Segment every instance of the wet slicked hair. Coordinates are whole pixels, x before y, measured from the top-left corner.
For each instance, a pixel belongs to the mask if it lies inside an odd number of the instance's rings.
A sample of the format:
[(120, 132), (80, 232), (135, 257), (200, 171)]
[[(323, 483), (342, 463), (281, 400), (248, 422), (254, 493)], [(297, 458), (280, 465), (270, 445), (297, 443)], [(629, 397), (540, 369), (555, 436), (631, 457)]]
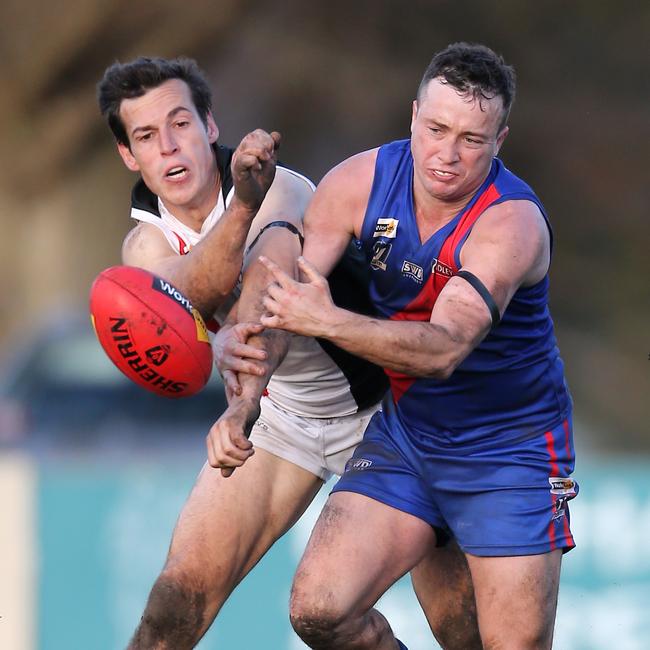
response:
[(207, 118), (212, 106), (212, 93), (204, 74), (193, 59), (183, 57), (172, 59), (141, 57), (127, 63), (116, 63), (107, 68), (102, 79), (97, 85), (97, 97), (101, 113), (105, 116), (117, 142), (128, 146), (130, 145), (127, 133), (119, 113), (121, 104), (124, 99), (136, 98), (170, 80), (177, 79), (184, 81), (190, 89), (192, 100), (203, 123), (207, 126)]
[(502, 57), (484, 45), (459, 42), (450, 45), (443, 50), (435, 54), (425, 72), (419, 87), (417, 97), (419, 101), (423, 91), (432, 79), (441, 78), (461, 94), (476, 100), (491, 99), (497, 96), (502, 98), (504, 113), (499, 131), (505, 126), (515, 97), (516, 79), (514, 68), (506, 63)]

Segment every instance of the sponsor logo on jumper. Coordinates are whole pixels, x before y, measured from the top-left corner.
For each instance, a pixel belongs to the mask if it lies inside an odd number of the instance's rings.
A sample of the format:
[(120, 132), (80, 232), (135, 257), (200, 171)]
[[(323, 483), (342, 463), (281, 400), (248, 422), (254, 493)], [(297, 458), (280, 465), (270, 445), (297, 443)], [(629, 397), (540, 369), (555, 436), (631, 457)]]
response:
[(119, 353), (133, 371), (144, 381), (169, 393), (179, 393), (187, 386), (187, 382), (179, 382), (161, 375), (144, 360), (136, 349), (127, 326), (127, 318), (109, 317), (111, 324), (111, 334), (113, 339), (117, 344), (117, 349)]
[(434, 259), (432, 263), (432, 273), (440, 275), (447, 277), (452, 277), (453, 271), (450, 267), (437, 259)]
[(379, 241), (374, 244), (372, 251), (372, 258), (370, 264), (371, 267), (376, 270), (381, 270), (385, 271), (387, 267), (386, 262), (392, 248), (392, 244), (385, 242)]
[(398, 224), (398, 220), (391, 218), (378, 218), (376, 226), (373, 236), (374, 238), (379, 237), (395, 238)]
[(169, 355), (170, 349), (170, 345), (159, 345), (146, 350), (145, 355), (152, 364), (156, 366), (160, 366), (165, 363)]
[(181, 292), (168, 282), (161, 278), (155, 277), (153, 281), (152, 288), (157, 291), (166, 295), (178, 303), (189, 313), (193, 315), (193, 309), (191, 303)]
[(346, 471), (361, 471), (366, 469), (370, 467), (373, 463), (373, 461), (367, 459), (359, 458), (357, 459), (353, 458), (348, 461), (346, 467)]
[(402, 267), (402, 274), (413, 279), (418, 283), (422, 283), (423, 279), (423, 268), (411, 262), (404, 260)]

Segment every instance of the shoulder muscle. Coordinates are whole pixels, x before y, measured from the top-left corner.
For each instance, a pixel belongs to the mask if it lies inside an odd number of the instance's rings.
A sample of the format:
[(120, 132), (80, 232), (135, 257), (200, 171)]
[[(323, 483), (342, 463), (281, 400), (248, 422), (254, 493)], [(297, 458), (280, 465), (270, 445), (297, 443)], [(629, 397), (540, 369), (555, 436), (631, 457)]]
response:
[(344, 161), (331, 170), (323, 179), (317, 188), (305, 218), (305, 257), (311, 261), (322, 274), (328, 275), (341, 257), (351, 238), (359, 235), (361, 228), (372, 186), (377, 149), (358, 154)]
[(125, 265), (141, 267), (155, 273), (159, 272), (161, 261), (176, 255), (161, 230), (152, 224), (140, 222), (125, 237), (122, 247), (122, 261)]
[(378, 149), (374, 149), (353, 156), (342, 162), (327, 173), (317, 188), (308, 216), (309, 221), (344, 221), (346, 225), (350, 225), (349, 231), (355, 234), (359, 233), (372, 187), (375, 165)]
[(517, 289), (523, 285), (529, 286), (541, 280), (547, 272), (550, 261), (550, 236), (546, 222), (538, 207), (533, 202), (523, 200), (505, 202), (490, 208), (478, 219), (460, 254), (462, 266), (479, 277), (490, 291), (501, 309), (503, 310)]

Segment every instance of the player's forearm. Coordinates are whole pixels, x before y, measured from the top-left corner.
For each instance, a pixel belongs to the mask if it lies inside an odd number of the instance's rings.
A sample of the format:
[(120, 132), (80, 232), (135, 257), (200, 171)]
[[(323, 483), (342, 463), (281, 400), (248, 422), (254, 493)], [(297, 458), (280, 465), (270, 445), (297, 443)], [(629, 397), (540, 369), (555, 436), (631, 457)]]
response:
[[(239, 372), (239, 382), (242, 389), (240, 397), (245, 400), (259, 400), (271, 377), (286, 355), (289, 345), (290, 335), (285, 331), (268, 329), (258, 335), (251, 336), (247, 341), (248, 344), (265, 351), (267, 357), (261, 364), (264, 369), (264, 375), (255, 375)], [(272, 279), (259, 261), (255, 260), (248, 265), (243, 278), (241, 296), (237, 303), (237, 320), (242, 323), (247, 322), (258, 322), (265, 311), (262, 300), (266, 288)], [(266, 252), (275, 245), (275, 257), (287, 268), (293, 266), (298, 247), (297, 243), (283, 231), (267, 233), (262, 243), (262, 251), (266, 246)]]
[(356, 314), (342, 309), (336, 308), (323, 324), (322, 336), (351, 353), (366, 359), (382, 367), (416, 377), (433, 377), (439, 379), (447, 379), (472, 348), (472, 342), (454, 336), (444, 327), (428, 322), (404, 322), (384, 320)]
[(212, 229), (187, 255), (174, 259), (174, 266), (167, 275), (169, 280), (183, 292), (190, 296), (193, 304), (204, 317), (210, 317), (229, 295), (237, 283), (242, 266), (244, 247), (251, 222), (257, 212), (238, 202), (235, 197), (216, 225)]
[(286, 355), (288, 349), (289, 335), (285, 332), (274, 330), (268, 330), (260, 335), (249, 338), (248, 344), (261, 348), (267, 353), (266, 361), (258, 362), (264, 369), (264, 375), (255, 375), (243, 373), (238, 373), (239, 380), (242, 390), (240, 395), (235, 397), (247, 401), (255, 401), (259, 402), (269, 382), (271, 377)]

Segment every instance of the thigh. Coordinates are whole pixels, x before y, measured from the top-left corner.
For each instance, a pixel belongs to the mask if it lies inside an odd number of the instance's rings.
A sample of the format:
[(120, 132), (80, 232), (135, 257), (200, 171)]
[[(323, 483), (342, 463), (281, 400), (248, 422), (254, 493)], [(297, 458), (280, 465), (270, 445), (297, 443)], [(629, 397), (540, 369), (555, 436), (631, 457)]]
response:
[(371, 608), (388, 587), (412, 568), (423, 556), (428, 546), (435, 545), (435, 534), (431, 526), (423, 520), (360, 494), (349, 492), (336, 492), (331, 495), (316, 524), (295, 577), (292, 601), (315, 603), (319, 608), (324, 605), (342, 615), (360, 614)]
[(479, 557), (468, 554), (467, 558), (474, 586), (480, 631), (485, 648), (492, 648), (520, 650), (551, 649), (556, 608), (562, 553), (560, 549), (545, 554), (513, 557)]
[(257, 449), (255, 454), (228, 478), (222, 477), (220, 471), (205, 464), (178, 520), (171, 543), (166, 570), (199, 576), (208, 592), (218, 592), (224, 599), (264, 554), (272, 544), (296, 522), (323, 484), (319, 478), (307, 471), (262, 449)]
[(416, 595), (434, 635), (442, 647), (451, 650), (483, 650), (479, 634), (473, 586), (466, 557), (454, 540), (449, 540), (445, 545), (429, 549), (424, 557), (411, 572), (411, 578)]

